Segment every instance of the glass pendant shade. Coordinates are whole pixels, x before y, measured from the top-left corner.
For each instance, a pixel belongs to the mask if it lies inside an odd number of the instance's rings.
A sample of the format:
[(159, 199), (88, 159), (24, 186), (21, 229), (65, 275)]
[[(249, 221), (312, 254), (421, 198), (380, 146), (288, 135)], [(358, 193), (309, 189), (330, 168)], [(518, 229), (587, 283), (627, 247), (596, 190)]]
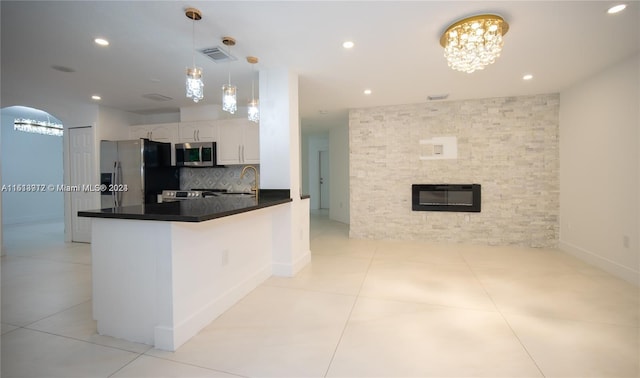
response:
[(248, 108), (247, 119), (252, 122), (259, 123), (260, 115), (259, 104), (259, 100), (255, 98), (254, 67), (258, 62), (258, 58), (253, 56), (248, 56), (246, 61), (252, 65), (252, 72), (251, 95), (251, 99), (248, 104)]
[(202, 78), (202, 69), (198, 67), (191, 67), (186, 69), (186, 97), (192, 99), (196, 103), (197, 103), (204, 98), (203, 88), (204, 86)]
[(484, 67), (495, 62), (495, 59), (500, 56), (503, 45), (503, 36), (507, 33), (509, 26), (502, 18), (496, 15), (478, 15), (461, 20), (448, 27), (442, 36), (440, 42), (444, 49), (444, 55), (452, 69), (468, 73), (484, 69)]
[(223, 110), (232, 114), (236, 114), (235, 113), (237, 109), (236, 92), (236, 87), (229, 84), (225, 84), (222, 88), (223, 89), (222, 102), (222, 106)]
[(195, 21), (202, 20), (202, 13), (197, 8), (186, 8), (185, 13), (186, 17), (192, 20), (192, 61), (193, 59), (192, 67), (188, 67), (186, 70), (186, 97), (191, 99), (196, 103), (203, 99), (204, 95), (203, 88), (204, 86), (202, 78), (203, 73), (202, 68), (195, 65)]
[(256, 99), (254, 99), (248, 103), (248, 120), (253, 122), (258, 123), (260, 118), (259, 109), (259, 101)]

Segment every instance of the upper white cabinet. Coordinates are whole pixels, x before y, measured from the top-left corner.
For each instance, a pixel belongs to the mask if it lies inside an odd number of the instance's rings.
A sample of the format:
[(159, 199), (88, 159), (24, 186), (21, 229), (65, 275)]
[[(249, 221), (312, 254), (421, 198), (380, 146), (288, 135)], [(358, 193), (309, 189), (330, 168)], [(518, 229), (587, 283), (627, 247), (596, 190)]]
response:
[(179, 128), (179, 140), (181, 143), (188, 142), (206, 142), (217, 141), (218, 133), (218, 125), (212, 121), (199, 121), (197, 122), (181, 122)]
[[(217, 163), (221, 165), (260, 164), (259, 125), (242, 118), (237, 119), (157, 124), (138, 125), (130, 126), (130, 139), (144, 138), (161, 142), (179, 143), (198, 142), (217, 142)], [(172, 162), (175, 163), (175, 152), (172, 147)]]
[(178, 123), (167, 123), (165, 124), (135, 125), (130, 127), (130, 136), (132, 139), (143, 138), (161, 142), (173, 142), (177, 139), (178, 133)]
[(260, 160), (259, 143), (259, 125), (244, 119), (233, 119), (229, 120), (219, 121), (218, 126), (217, 155), (217, 163), (223, 165), (246, 164), (259, 164)]

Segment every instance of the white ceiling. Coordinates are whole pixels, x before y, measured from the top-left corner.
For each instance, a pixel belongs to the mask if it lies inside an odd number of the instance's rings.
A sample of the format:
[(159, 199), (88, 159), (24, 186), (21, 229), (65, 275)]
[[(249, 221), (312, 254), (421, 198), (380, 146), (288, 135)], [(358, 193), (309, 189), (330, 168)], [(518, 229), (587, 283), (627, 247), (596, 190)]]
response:
[[(64, 96), (72, 100), (91, 102), (91, 94), (101, 94), (101, 105), (144, 114), (174, 111), (194, 104), (184, 95), (184, 70), (192, 61), (192, 23), (183, 13), (191, 5), (202, 10), (203, 19), (195, 24), (197, 49), (219, 45), (222, 36), (233, 36), (238, 43), (230, 52), (239, 59), (231, 64), (219, 64), (200, 54), (196, 54), (196, 63), (204, 68), (205, 90), (204, 104), (220, 104), (220, 89), (230, 68), (233, 83), (238, 85), (240, 104), (250, 99), (251, 67), (244, 59), (250, 54), (260, 58), (256, 69), (287, 68), (299, 74), (300, 115), (305, 129), (312, 130), (346, 117), (349, 108), (426, 102), (429, 95), (449, 94), (449, 100), (558, 92), (640, 50), (640, 3), (630, 0), (627, 10), (614, 16), (605, 13), (614, 1), (405, 1), (279, 1), (3, 1), (1, 5), (2, 51), (1, 71), (2, 107), (19, 104), (33, 96)], [(452, 21), (479, 13), (495, 13), (504, 17), (510, 25), (502, 55), (493, 65), (470, 75), (448, 69), (439, 40), (441, 34)], [(158, 102), (143, 98), (143, 94), (158, 94), (171, 97), (172, 101)], [(106, 48), (95, 45), (92, 40), (98, 36), (105, 37), (112, 43)], [(76, 72), (66, 73), (51, 69), (54, 65), (72, 68)], [(344, 50), (341, 45), (346, 39), (355, 42), (353, 50)], [(521, 80), (525, 72), (535, 75), (532, 81)], [(362, 93), (367, 87), (374, 92), (368, 97)]]

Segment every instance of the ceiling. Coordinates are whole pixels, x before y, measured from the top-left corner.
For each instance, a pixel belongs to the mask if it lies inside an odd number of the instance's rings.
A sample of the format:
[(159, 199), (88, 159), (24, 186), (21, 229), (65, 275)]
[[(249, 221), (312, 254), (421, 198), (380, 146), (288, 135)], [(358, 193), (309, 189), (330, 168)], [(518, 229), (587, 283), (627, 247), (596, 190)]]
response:
[[(239, 105), (251, 98), (252, 67), (244, 58), (250, 55), (260, 58), (255, 70), (286, 68), (299, 74), (299, 108), (303, 126), (307, 131), (345, 122), (349, 108), (427, 102), (430, 95), (449, 94), (448, 100), (495, 97), (558, 92), (640, 50), (640, 3), (632, 0), (624, 12), (610, 16), (605, 11), (617, 2), (607, 1), (390, 1), (6, 1), (1, 3), (1, 71), (2, 107), (16, 105), (32, 96), (65, 96), (72, 100), (91, 102), (90, 96), (99, 93), (101, 105), (142, 114), (176, 112), (181, 107), (195, 105), (184, 95), (184, 70), (192, 61), (192, 21), (184, 15), (184, 8), (195, 7), (202, 11), (203, 19), (195, 24), (195, 49), (221, 45), (222, 36), (233, 36), (238, 43), (230, 51), (238, 59), (230, 63), (216, 63), (200, 53), (195, 54), (196, 64), (204, 68), (205, 104), (220, 104), (222, 86), (230, 72), (233, 84), (237, 84)], [(503, 16), (510, 26), (501, 58), (484, 70), (468, 74), (449, 69), (438, 40), (447, 26), (458, 19), (479, 13), (494, 13)], [(161, 102), (144, 98), (144, 94), (159, 94), (173, 99)], [(99, 36), (111, 41), (108, 47), (99, 47), (92, 40)], [(347, 39), (356, 45), (348, 51), (341, 46)], [(75, 72), (60, 72), (51, 66), (68, 67)], [(533, 74), (533, 81), (521, 80), (525, 73)], [(372, 94), (364, 96), (363, 89), (371, 89)]]

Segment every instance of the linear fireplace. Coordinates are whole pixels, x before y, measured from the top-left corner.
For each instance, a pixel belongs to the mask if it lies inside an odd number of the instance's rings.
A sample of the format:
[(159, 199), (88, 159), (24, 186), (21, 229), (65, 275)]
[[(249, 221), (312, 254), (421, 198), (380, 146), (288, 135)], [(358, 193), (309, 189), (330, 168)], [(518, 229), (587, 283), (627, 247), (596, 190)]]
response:
[(438, 211), (461, 212), (481, 212), (481, 184), (412, 184), (412, 211)]

